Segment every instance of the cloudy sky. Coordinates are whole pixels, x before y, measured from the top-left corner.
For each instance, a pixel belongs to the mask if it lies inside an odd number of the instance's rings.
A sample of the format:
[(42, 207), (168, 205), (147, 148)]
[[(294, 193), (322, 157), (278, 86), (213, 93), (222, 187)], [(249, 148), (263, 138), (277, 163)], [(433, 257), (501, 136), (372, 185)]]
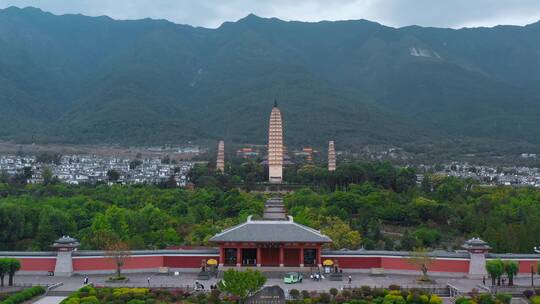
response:
[(250, 13), (265, 17), (276, 17), (286, 20), (317, 21), (324, 20), (366, 19), (396, 27), (414, 25), (461, 28), (459, 27), (491, 26), (502, 24), (524, 25), (540, 20), (540, 0), (0, 0), (0, 8), (11, 6), (25, 7), (30, 5), (56, 14), (77, 13), (93, 16), (106, 15), (116, 19), (138, 19), (143, 18), (166, 19), (176, 23), (215, 28), (225, 21), (235, 21)]

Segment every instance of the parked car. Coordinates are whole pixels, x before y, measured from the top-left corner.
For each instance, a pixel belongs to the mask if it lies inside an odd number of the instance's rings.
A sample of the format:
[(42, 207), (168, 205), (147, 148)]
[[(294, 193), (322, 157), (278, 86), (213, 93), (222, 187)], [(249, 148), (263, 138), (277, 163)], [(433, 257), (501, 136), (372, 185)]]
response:
[(289, 272), (284, 275), (284, 280), (283, 278), (284, 283), (289, 284), (297, 283), (301, 283), (303, 278), (302, 274), (297, 272)]

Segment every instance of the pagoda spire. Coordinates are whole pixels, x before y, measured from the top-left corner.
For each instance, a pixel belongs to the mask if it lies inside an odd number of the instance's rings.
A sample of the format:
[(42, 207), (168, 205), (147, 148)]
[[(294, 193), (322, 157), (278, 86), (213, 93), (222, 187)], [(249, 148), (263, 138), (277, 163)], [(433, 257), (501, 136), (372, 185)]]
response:
[(283, 179), (283, 157), (284, 153), (283, 140), (283, 133), (281, 112), (277, 106), (277, 101), (275, 100), (274, 106), (271, 111), (269, 123), (268, 140), (268, 156), (269, 178), (269, 183), (282, 183)]

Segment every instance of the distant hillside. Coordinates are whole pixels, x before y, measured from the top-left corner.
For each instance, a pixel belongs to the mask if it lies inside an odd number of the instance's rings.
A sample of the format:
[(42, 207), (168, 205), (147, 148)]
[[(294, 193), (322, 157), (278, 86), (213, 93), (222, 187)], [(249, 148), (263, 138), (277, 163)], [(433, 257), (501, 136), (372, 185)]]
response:
[(397, 29), (364, 20), (314, 23), (289, 22), (250, 15), (236, 22), (228, 22), (216, 29), (196, 28), (160, 20), (116, 21), (107, 17), (88, 17), (80, 15), (57, 16), (34, 8), (21, 9), (12, 7), (0, 11), (0, 138), (42, 142), (147, 144), (179, 143), (186, 140), (223, 138), (239, 143), (265, 143), (268, 115), (275, 97), (284, 113), (287, 145), (321, 145), (333, 138), (344, 148), (370, 144), (447, 144), (453, 141), (464, 141), (480, 146), (540, 146), (540, 22), (523, 27), (509, 26), (453, 30), (413, 26)]

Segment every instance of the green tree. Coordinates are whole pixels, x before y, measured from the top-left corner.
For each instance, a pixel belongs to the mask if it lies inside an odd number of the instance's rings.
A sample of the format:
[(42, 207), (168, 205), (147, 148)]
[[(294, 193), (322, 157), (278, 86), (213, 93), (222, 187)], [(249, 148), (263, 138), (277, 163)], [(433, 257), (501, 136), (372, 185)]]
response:
[(107, 171), (107, 177), (109, 181), (114, 182), (118, 181), (120, 177), (120, 173), (117, 171), (113, 169)]
[(513, 286), (513, 280), (516, 275), (517, 275), (519, 268), (519, 266), (517, 262), (513, 261), (505, 261), (504, 264), (504, 270), (507, 275), (508, 279), (508, 284), (509, 286)]
[[(25, 236), (25, 217), (23, 208), (19, 205), (14, 204), (10, 203), (0, 204), (0, 244), (8, 244), (17, 241)], [(9, 248), (1, 248), (5, 250)], [(4, 246), (0, 246), (0, 248)]]
[(130, 170), (134, 170), (135, 169), (141, 165), (142, 165), (143, 161), (137, 158), (132, 160), (131, 160), (129, 164), (129, 166)]
[(50, 167), (44, 167), (42, 171), (43, 184), (46, 185), (48, 185), (52, 183), (53, 179), (53, 173)]
[(66, 212), (50, 206), (44, 206), (39, 214), (39, 223), (36, 232), (36, 240), (42, 249), (48, 248), (52, 242), (60, 236), (65, 235), (74, 235), (77, 230), (76, 224), (69, 214)]
[(254, 270), (249, 269), (245, 271), (239, 271), (232, 269), (228, 269), (223, 275), (223, 279), (218, 283), (218, 287), (222, 292), (226, 292), (238, 296), (242, 301), (248, 296), (257, 291), (263, 286), (267, 279), (262, 273), (257, 270), (253, 271)]
[(121, 270), (124, 265), (126, 260), (131, 254), (129, 250), (129, 246), (126, 243), (119, 241), (108, 244), (108, 245), (105, 251), (105, 256), (106, 256), (112, 259), (116, 267), (116, 277), (119, 278), (121, 277)]
[(9, 286), (13, 286), (13, 281), (15, 273), (20, 270), (21, 266), (20, 261), (16, 259), (10, 258), (8, 258), (8, 267), (9, 282)]
[(361, 237), (359, 232), (351, 229), (349, 225), (337, 217), (334, 217), (326, 219), (326, 225), (321, 231), (333, 240), (331, 247), (334, 249), (357, 249), (360, 245), (361, 241)]
[(499, 259), (495, 259), (497, 260), (490, 260), (486, 261), (486, 270), (488, 273), (492, 281), (492, 285), (493, 287), (496, 283), (497, 280), (497, 285), (500, 285), (500, 278), (504, 272), (504, 263)]
[(429, 267), (433, 263), (434, 259), (426, 248), (415, 248), (410, 254), (409, 263), (419, 268), (422, 273), (421, 281), (430, 281), (428, 274)]
[(0, 286), (3, 287), (4, 287), (4, 279), (6, 274), (8, 274), (9, 270), (9, 259), (4, 258), (0, 258)]

